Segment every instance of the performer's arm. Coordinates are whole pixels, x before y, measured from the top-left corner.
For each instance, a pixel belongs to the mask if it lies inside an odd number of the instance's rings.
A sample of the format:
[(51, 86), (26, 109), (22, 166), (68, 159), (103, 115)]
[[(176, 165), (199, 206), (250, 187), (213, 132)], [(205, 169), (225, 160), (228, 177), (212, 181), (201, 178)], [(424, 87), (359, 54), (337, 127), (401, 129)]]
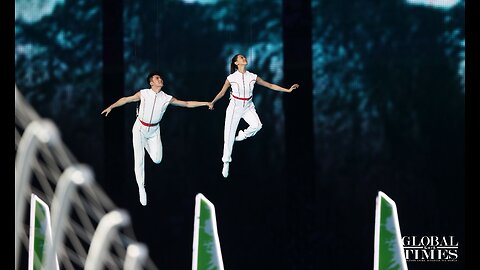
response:
[(273, 90), (283, 92), (291, 92), (295, 89), (299, 88), (299, 85), (297, 84), (292, 85), (289, 89), (285, 88), (282, 87), (275, 84), (270, 83), (257, 76), (256, 81), (258, 84)]
[(109, 116), (108, 115), (113, 108), (119, 107), (125, 105), (126, 103), (135, 102), (140, 100), (140, 92), (137, 92), (137, 93), (131, 96), (123, 97), (118, 100), (114, 103), (102, 111), (101, 114), (105, 114), (105, 116)]
[(203, 106), (207, 106), (210, 108), (214, 106), (209, 102), (191, 101), (185, 101), (177, 99), (173, 97), (172, 98), (170, 101), (171, 104), (177, 106), (185, 107), (189, 108), (193, 108)]
[(212, 103), (211, 101), (212, 107), (209, 109), (213, 109), (214, 104), (221, 98), (223, 97), (227, 90), (230, 86), (230, 82), (226, 79), (224, 84), (222, 88), (212, 101)]

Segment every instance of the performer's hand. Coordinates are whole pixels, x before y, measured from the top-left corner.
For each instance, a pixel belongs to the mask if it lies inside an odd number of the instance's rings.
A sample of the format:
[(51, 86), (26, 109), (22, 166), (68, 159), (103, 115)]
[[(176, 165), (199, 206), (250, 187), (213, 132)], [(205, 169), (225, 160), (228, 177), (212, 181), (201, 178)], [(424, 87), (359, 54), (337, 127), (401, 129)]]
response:
[(208, 106), (209, 110), (214, 110), (214, 106), (212, 102), (208, 102)]
[(295, 84), (291, 86), (289, 90), (289, 92), (291, 92), (296, 89), (300, 87), (299, 86), (298, 84)]
[(109, 107), (107, 108), (100, 113), (103, 114), (105, 113), (105, 117), (108, 116), (109, 112), (110, 114), (111, 108)]

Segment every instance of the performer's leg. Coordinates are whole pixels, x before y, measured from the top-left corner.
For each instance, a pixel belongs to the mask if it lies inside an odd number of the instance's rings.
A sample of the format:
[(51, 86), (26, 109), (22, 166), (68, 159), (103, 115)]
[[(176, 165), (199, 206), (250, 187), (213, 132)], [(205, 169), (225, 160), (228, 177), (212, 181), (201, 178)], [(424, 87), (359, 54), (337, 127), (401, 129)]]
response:
[(256, 111), (255, 107), (252, 105), (251, 107), (246, 110), (242, 118), (249, 124), (248, 128), (244, 130), (240, 130), (237, 135), (235, 139), (235, 141), (242, 141), (249, 137), (253, 136), (262, 128), (262, 124), (260, 120)]
[(160, 132), (160, 128), (158, 128), (154, 135), (146, 140), (146, 143), (145, 148), (154, 163), (158, 164), (162, 161), (163, 153), (163, 147), (162, 145)]
[(222, 171), (222, 175), (226, 177), (228, 176), (229, 164), (231, 161), (231, 154), (232, 154), (235, 135), (236, 130), (241, 117), (241, 110), (243, 110), (242, 106), (237, 104), (233, 101), (231, 101), (228, 106), (226, 111), (224, 131), (224, 144), (222, 160), (224, 164)]
[(134, 126), (132, 130), (134, 158), (134, 169), (136, 180), (139, 190), (140, 201), (142, 205), (146, 205), (146, 193), (144, 187), (144, 138), (139, 129)]
[(134, 168), (136, 179), (138, 185), (144, 185), (144, 140), (143, 136), (139, 130), (135, 128), (132, 130), (134, 158)]

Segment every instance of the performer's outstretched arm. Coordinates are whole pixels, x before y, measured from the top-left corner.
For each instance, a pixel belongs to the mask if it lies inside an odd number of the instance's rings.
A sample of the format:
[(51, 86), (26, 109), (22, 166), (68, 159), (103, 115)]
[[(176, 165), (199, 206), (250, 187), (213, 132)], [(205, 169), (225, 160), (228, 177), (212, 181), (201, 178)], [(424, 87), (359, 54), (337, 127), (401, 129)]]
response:
[(126, 103), (135, 102), (140, 100), (140, 92), (137, 92), (137, 93), (131, 96), (123, 97), (118, 100), (114, 103), (102, 111), (101, 114), (105, 114), (105, 116), (109, 116), (108, 115), (113, 108), (119, 107), (125, 105)]
[(190, 108), (193, 108), (203, 106), (208, 106), (210, 110), (213, 106), (211, 103), (211, 102), (190, 101), (185, 101), (177, 99), (173, 97), (172, 98), (170, 102), (172, 105)]
[(208, 107), (212, 110), (215, 103), (216, 102), (221, 98), (223, 97), (227, 90), (230, 86), (230, 82), (226, 79), (224, 84), (222, 88), (212, 101), (211, 103), (212, 107)]
[(295, 89), (299, 88), (299, 85), (297, 84), (293, 84), (289, 89), (285, 88), (282, 87), (275, 84), (270, 83), (257, 76), (256, 81), (259, 84), (263, 86), (276, 91), (285, 92), (291, 92)]

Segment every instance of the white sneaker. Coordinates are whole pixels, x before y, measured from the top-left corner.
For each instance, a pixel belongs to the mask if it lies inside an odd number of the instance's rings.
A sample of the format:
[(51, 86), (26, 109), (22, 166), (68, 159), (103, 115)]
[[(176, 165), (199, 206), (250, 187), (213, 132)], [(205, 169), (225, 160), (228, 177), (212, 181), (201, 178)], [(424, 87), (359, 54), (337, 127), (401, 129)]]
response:
[(238, 133), (239, 134), (235, 137), (235, 141), (242, 141), (246, 139), (247, 138), (245, 134), (241, 129)]
[(144, 207), (147, 203), (147, 197), (145, 189), (143, 185), (141, 186), (139, 186), (139, 192), (140, 202)]
[(227, 178), (228, 177), (229, 169), (229, 164), (228, 162), (224, 162), (223, 165), (222, 174), (224, 178)]

